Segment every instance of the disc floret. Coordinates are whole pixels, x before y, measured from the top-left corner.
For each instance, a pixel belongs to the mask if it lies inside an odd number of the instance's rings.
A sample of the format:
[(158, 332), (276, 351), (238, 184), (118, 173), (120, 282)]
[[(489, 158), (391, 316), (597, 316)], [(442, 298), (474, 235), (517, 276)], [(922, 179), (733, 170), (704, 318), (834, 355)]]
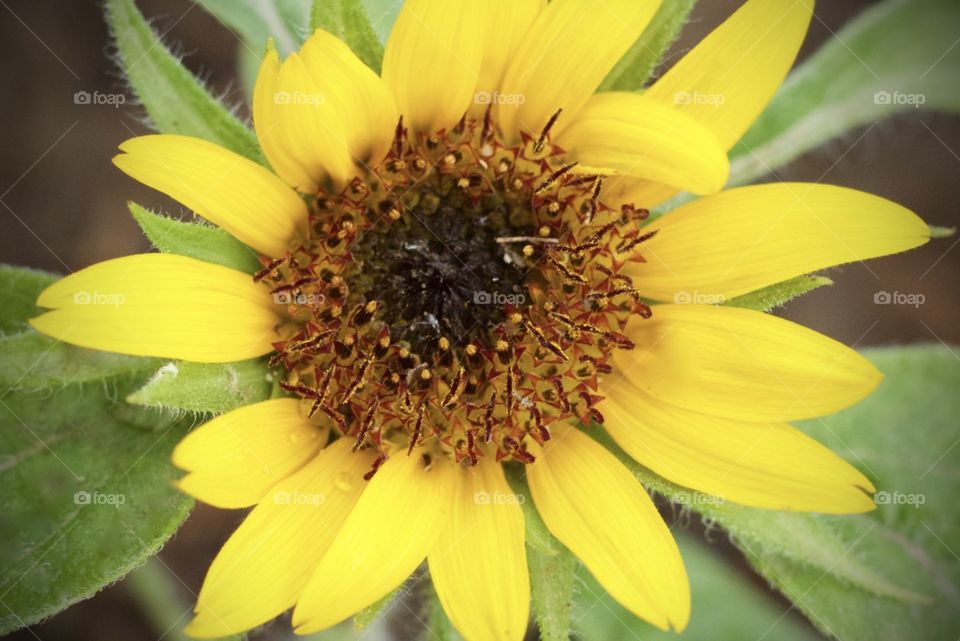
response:
[(643, 261), (635, 250), (647, 237), (637, 225), (649, 212), (628, 205), (614, 211), (601, 200), (603, 177), (582, 172), (548, 137), (551, 121), (538, 137), (525, 136), (515, 145), (497, 140), (489, 114), (482, 120), (463, 119), (455, 128), (430, 135), (408, 133), (399, 123), (389, 155), (377, 166), (339, 190), (321, 190), (312, 201), (308, 229), (285, 256), (268, 261), (254, 279), (268, 283), (275, 300), (284, 306), (285, 318), (271, 363), (285, 370), (284, 389), (303, 398), (306, 413), (332, 424), (358, 448), (375, 448), (379, 453), (368, 479), (391, 454), (423, 448), (473, 465), (485, 454), (530, 464), (535, 459), (524, 444), (528, 436), (541, 444), (550, 438), (550, 424), (560, 420), (603, 422), (596, 406), (600, 379), (611, 372), (612, 351), (635, 347), (623, 332), (629, 316), (652, 313), (621, 268), (627, 261)]

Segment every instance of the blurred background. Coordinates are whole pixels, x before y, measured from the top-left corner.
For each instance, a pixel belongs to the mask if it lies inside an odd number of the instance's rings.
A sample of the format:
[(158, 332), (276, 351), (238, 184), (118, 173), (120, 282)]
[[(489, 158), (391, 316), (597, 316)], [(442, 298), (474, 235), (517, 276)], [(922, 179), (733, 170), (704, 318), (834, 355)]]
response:
[[(99, 1), (0, 0), (0, 83), (4, 87), (0, 110), (0, 262), (66, 273), (106, 259), (150, 249), (127, 210), (128, 199), (175, 216), (181, 207), (123, 175), (109, 163), (123, 139), (147, 132), (135, 100), (118, 73)], [(855, 347), (919, 342), (960, 344), (960, 255), (956, 238), (946, 238), (906, 254), (834, 270), (835, 286), (820, 289), (778, 312)], [(960, 221), (957, 195), (960, 172), (960, 118), (920, 110), (858, 131), (808, 154), (777, 172), (781, 180), (823, 182), (861, 189), (902, 203), (933, 225), (956, 226)], [(180, 637), (177, 631), (160, 629), (154, 615), (137, 604), (136, 594), (157, 570), (175, 577), (172, 601), (190, 605), (213, 556), (244, 514), (198, 506), (160, 555), (161, 564), (107, 589), (46, 622), (8, 637), (12, 639), (138, 640)], [(237, 73), (238, 40), (232, 32), (188, 0), (138, 0), (138, 5), (168, 42), (185, 55), (185, 64), (246, 117), (245, 93)], [(682, 542), (694, 585), (702, 575), (700, 599), (726, 599), (732, 617), (740, 606), (768, 611), (771, 638), (819, 638), (806, 622), (750, 572), (740, 555), (717, 534), (710, 537), (723, 556), (707, 556), (701, 548), (707, 534), (693, 518), (687, 526), (691, 535)], [(820, 3), (800, 59), (831, 38), (849, 19), (873, 3), (860, 0), (834, 0)], [(699, 3), (687, 28), (668, 56), (667, 66), (741, 4), (734, 0), (714, 0)], [(598, 598), (598, 606), (577, 612), (583, 624), (618, 639), (617, 619), (623, 615)], [(416, 611), (405, 608), (390, 614), (389, 625), (402, 638), (412, 638), (418, 625)], [(879, 291), (924, 295), (923, 305), (876, 305), (873, 296)], [(124, 104), (75, 104), (76, 92), (126, 95)], [(284, 639), (290, 626), (281, 622), (254, 634), (253, 639)], [(383, 628), (368, 630), (364, 639), (382, 638)], [(580, 590), (591, 590), (587, 579)]]

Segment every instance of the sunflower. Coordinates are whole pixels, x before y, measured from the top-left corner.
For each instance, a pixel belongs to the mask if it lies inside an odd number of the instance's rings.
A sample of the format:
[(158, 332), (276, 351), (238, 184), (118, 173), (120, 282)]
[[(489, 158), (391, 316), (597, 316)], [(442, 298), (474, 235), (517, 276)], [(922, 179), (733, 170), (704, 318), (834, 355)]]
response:
[[(594, 92), (659, 9), (657, 0), (457, 0), (406, 0), (390, 36), (380, 77), (338, 39), (320, 29), (284, 61), (269, 47), (252, 96), (254, 128), (272, 170), (201, 139), (152, 134), (123, 142), (116, 166), (224, 229), (261, 255), (262, 270), (253, 275), (176, 254), (136, 255), (103, 262), (68, 276), (40, 294), (39, 305), (50, 310), (31, 322), (39, 331), (79, 346), (207, 363), (268, 356), (283, 391), (278, 397), (222, 414), (189, 434), (173, 452), (183, 491), (219, 508), (255, 507), (216, 557), (203, 584), (189, 632), (196, 637), (224, 636), (255, 627), (292, 608), (295, 632), (308, 633), (334, 625), (391, 593), (426, 559), (441, 605), (468, 641), (521, 639), (527, 627), (530, 597), (522, 500), (506, 481), (506, 468), (526, 476), (534, 505), (548, 528), (625, 608), (660, 628), (682, 630), (690, 617), (689, 587), (678, 548), (644, 488), (615, 455), (590, 435), (603, 428), (636, 462), (685, 487), (758, 508), (856, 514), (873, 508), (871, 481), (788, 423), (848, 407), (872, 391), (882, 377), (862, 356), (827, 337), (772, 315), (718, 303), (816, 270), (914, 248), (929, 239), (928, 227), (912, 212), (878, 197), (836, 186), (780, 183), (723, 190), (729, 171), (727, 152), (763, 110), (796, 57), (812, 15), (812, 0), (750, 0), (643, 93)], [(701, 196), (658, 219), (648, 211), (680, 191)], [(116, 305), (91, 304), (90, 292), (115, 294)]]

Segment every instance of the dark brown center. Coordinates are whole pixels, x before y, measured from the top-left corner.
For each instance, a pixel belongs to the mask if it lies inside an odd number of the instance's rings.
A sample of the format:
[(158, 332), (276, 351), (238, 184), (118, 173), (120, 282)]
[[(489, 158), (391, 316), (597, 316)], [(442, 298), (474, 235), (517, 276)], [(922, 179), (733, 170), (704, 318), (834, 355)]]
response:
[(595, 407), (600, 378), (609, 372), (612, 350), (634, 348), (623, 332), (630, 315), (649, 317), (650, 311), (621, 269), (627, 262), (642, 260), (635, 251), (646, 237), (638, 225), (648, 213), (628, 205), (614, 211), (601, 202), (602, 178), (579, 173), (545, 133), (513, 145), (499, 142), (490, 121), (463, 120), (456, 128), (431, 135), (410, 135), (399, 125), (392, 151), (377, 168), (338, 191), (318, 193), (312, 209), (309, 234), (278, 259), (266, 259), (256, 279), (269, 282), (290, 318), (272, 361), (286, 370), (284, 388), (304, 399), (305, 412), (333, 425), (358, 448), (375, 448), (380, 454), (368, 477), (391, 455), (421, 447), (473, 465), (485, 454), (530, 463), (534, 459), (524, 444), (527, 438), (546, 442), (553, 421), (603, 422)]

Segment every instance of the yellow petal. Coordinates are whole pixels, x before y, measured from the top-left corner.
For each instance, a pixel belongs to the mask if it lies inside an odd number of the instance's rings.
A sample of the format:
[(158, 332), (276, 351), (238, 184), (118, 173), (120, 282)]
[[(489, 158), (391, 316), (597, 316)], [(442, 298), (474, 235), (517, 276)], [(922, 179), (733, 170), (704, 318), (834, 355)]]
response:
[(269, 256), (283, 256), (298, 228), (306, 225), (307, 208), (298, 195), (267, 169), (233, 152), (201, 139), (176, 135), (148, 135), (127, 140), (119, 146), (122, 153), (112, 159), (115, 165), (133, 178), (170, 196), (203, 217), (221, 227), (243, 242)]
[(431, 550), (448, 515), (454, 481), (453, 465), (444, 458), (434, 457), (429, 466), (425, 466), (422, 455), (408, 456), (401, 451), (394, 454), (376, 473), (309, 581), (294, 610), (293, 624), (298, 634), (306, 634), (332, 626), (387, 595), (413, 572)]
[(99, 263), (74, 273), (51, 285), (38, 297), (37, 306), (54, 310), (31, 320), (30, 324), (40, 332), (68, 343), (90, 348), (134, 355), (176, 358), (197, 362), (232, 362), (262, 355), (272, 350), (271, 342), (277, 339), (274, 327), (278, 318), (267, 289), (254, 283), (249, 275), (232, 269), (173, 254), (144, 254), (124, 257)]
[(358, 173), (350, 153), (343, 121), (344, 115), (330, 99), (324, 88), (317, 84), (307, 68), (300, 54), (292, 53), (281, 65), (279, 75), (279, 91), (274, 97), (275, 102), (273, 111), (277, 119), (275, 124), (280, 128), (282, 138), (289, 152), (313, 179), (322, 182), (325, 176), (335, 185), (342, 185)]
[(346, 44), (328, 32), (318, 30), (303, 45), (300, 54), (313, 81), (328, 103), (340, 116), (347, 145), (356, 164), (374, 166), (382, 160), (390, 146), (399, 115), (393, 97), (380, 77), (356, 56)]
[(642, 245), (640, 250), (647, 263), (630, 263), (629, 273), (645, 296), (661, 301), (673, 301), (676, 297), (696, 294), (730, 298), (816, 270), (904, 251), (925, 244), (930, 238), (929, 227), (912, 212), (888, 200), (852, 189), (818, 184), (779, 183), (739, 188), (696, 200), (653, 222), (644, 231), (659, 230), (656, 236)]
[(431, 132), (456, 125), (472, 103), (484, 54), (483, 47), (486, 34), (482, 0), (406, 0), (397, 18), (386, 46), (382, 76), (394, 95), (405, 125), (415, 132)]
[(623, 175), (641, 177), (670, 185), (678, 189), (699, 194), (714, 193), (723, 188), (729, 173), (729, 164), (725, 150), (721, 148), (715, 136), (695, 120), (679, 111), (638, 94), (611, 92), (598, 94), (590, 98), (571, 125), (556, 138), (557, 144), (570, 152), (573, 158), (582, 164), (610, 168)]
[(507, 138), (515, 138), (521, 131), (537, 135), (558, 109), (563, 109), (563, 115), (555, 124), (554, 135), (568, 125), (614, 66), (639, 37), (660, 5), (660, 0), (606, 0), (602, 2), (585, 2), (581, 0), (553, 0), (538, 16), (508, 66), (500, 92), (504, 96), (515, 100), (499, 104), (496, 113), (498, 122)]
[(186, 630), (192, 637), (217, 638), (235, 634), (266, 622), (293, 606), (317, 565), (356, 503), (365, 485), (361, 476), (371, 467), (373, 456), (367, 452), (350, 453), (351, 443), (345, 439), (340, 439), (321, 452), (297, 473), (273, 486), (222, 548), (207, 573), (195, 608), (197, 615)]
[(780, 422), (803, 419), (832, 413), (855, 403), (875, 389), (882, 377), (871, 363), (851, 349), (821, 334), (791, 322), (760, 312), (740, 308), (703, 305), (656, 305), (651, 319), (632, 321), (627, 334), (638, 344), (634, 350), (617, 352), (614, 357), (619, 379), (610, 379), (606, 393), (613, 394), (615, 386), (632, 386), (663, 402), (713, 415), (756, 422)]
[(477, 466), (470, 468), (458, 467), (454, 473), (458, 478), (450, 515), (428, 560), (432, 579), (442, 605), (449, 618), (467, 641), (519, 641), (524, 638), (528, 622), (530, 593), (524, 542), (524, 519), (518, 500), (507, 483), (501, 466), (491, 457), (485, 457)]
[(690, 606), (689, 584), (676, 543), (643, 487), (615, 457), (598, 443), (575, 428), (555, 423), (552, 429), (553, 436), (528, 470), (530, 489), (537, 509), (551, 532), (580, 559), (609, 594), (635, 615), (662, 629), (683, 630), (689, 620)]
[(862, 490), (876, 490), (865, 476), (830, 450), (790, 425), (779, 423), (755, 423), (721, 418), (662, 404), (633, 388), (617, 387), (600, 405), (606, 429), (623, 449), (641, 464), (677, 484), (731, 501), (761, 508), (828, 513), (857, 513), (874, 509), (874, 503)]
[(223, 508), (237, 508), (249, 506), (260, 500), (272, 486), (304, 465), (326, 442), (327, 430), (316, 426), (306, 418), (297, 399), (284, 398), (266, 401), (242, 407), (212, 419), (185, 437), (173, 451), (173, 464), (190, 473), (178, 482), (181, 489), (202, 501)]
[(529, 30), (535, 18), (546, 5), (546, 0), (486, 0), (483, 5), (486, 26), (483, 50), (483, 59), (480, 69), (479, 77), (470, 111), (471, 115), (478, 118), (483, 116), (488, 106), (501, 100), (499, 89), (506, 70), (524, 39), (530, 36)]
[(748, 0), (729, 18), (698, 44), (646, 91), (646, 96), (678, 108), (698, 120), (715, 134), (726, 149), (730, 148), (759, 116), (782, 82), (793, 63), (808, 28), (813, 11), (814, 0)]
[(639, 208), (653, 209), (677, 194), (678, 188), (644, 179), (640, 179), (628, 176), (617, 176), (605, 181), (602, 198), (604, 202), (617, 210), (624, 204), (629, 204)]
[(359, 173), (348, 148), (347, 131), (344, 122), (345, 112), (331, 94), (331, 86), (336, 87), (336, 92), (343, 92), (334, 79), (318, 85), (299, 53), (292, 54), (278, 66), (275, 55), (268, 51), (262, 66), (254, 92), (253, 109), (254, 124), (260, 141), (268, 160), (282, 178), (301, 192), (312, 193), (318, 185), (330, 183), (336, 188)]
[(311, 176), (295, 157), (291, 146), (286, 143), (287, 133), (281, 116), (285, 113), (280, 109), (280, 96), (286, 97), (280, 91), (280, 60), (271, 40), (265, 53), (255, 84), (252, 102), (253, 120), (255, 131), (260, 145), (272, 168), (285, 183), (307, 193), (315, 192), (320, 176)]
[[(729, 18), (696, 46), (644, 93), (646, 97), (680, 109), (714, 133), (723, 149), (729, 150), (760, 115), (782, 82), (791, 67), (806, 33), (813, 12), (814, 0), (748, 0)], [(639, 207), (654, 208), (678, 193), (676, 187), (649, 179), (625, 179), (617, 194), (606, 198), (609, 204), (631, 203)]]

